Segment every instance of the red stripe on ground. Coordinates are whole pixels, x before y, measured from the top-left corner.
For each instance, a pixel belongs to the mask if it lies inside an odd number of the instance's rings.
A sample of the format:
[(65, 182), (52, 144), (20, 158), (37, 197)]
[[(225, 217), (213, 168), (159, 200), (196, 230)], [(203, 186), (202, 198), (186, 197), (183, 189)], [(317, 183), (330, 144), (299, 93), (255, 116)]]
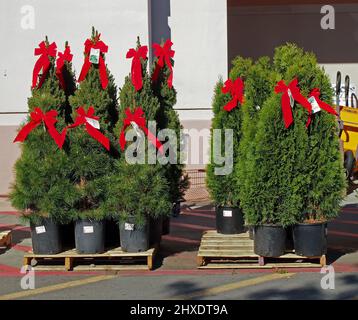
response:
[(191, 244), (199, 245), (200, 243), (200, 241), (198, 240), (188, 239), (179, 237), (171, 236), (165, 235), (167, 236), (163, 236), (163, 237), (166, 241), (170, 241), (186, 243)]
[(348, 220), (334, 220), (333, 224), (334, 223), (345, 224), (358, 224), (358, 221)]
[(185, 223), (175, 222), (171, 222), (170, 224), (171, 226), (180, 227), (191, 229), (197, 230), (201, 230), (205, 231), (213, 227), (207, 226), (198, 225)]
[(4, 271), (7, 272), (19, 272), (20, 270), (19, 268), (7, 265), (1, 264), (0, 265), (0, 272)]
[(17, 245), (12, 245), (12, 249), (18, 250), (19, 251), (28, 252), (32, 250), (32, 247), (31, 246), (27, 246), (21, 245), (15, 244)]
[(194, 216), (207, 218), (214, 219), (216, 218), (215, 215), (206, 214), (193, 212), (191, 211), (183, 211), (181, 212), (185, 214), (183, 215), (187, 215)]
[(1, 224), (0, 222), (0, 228), (3, 228), (16, 231), (18, 230), (23, 231), (30, 231), (30, 227), (14, 224)]
[(19, 216), (22, 214), (16, 211), (0, 211), (0, 215), (10, 215)]
[(351, 237), (358, 238), (358, 234), (354, 233), (349, 233), (337, 231), (332, 230), (328, 230), (328, 234), (331, 235), (335, 235), (347, 237)]

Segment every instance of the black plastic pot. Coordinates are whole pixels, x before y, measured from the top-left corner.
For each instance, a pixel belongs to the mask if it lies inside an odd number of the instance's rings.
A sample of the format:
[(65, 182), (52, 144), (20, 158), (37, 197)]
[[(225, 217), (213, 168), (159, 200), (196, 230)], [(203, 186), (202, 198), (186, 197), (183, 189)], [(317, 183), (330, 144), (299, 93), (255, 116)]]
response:
[(63, 249), (61, 235), (60, 225), (54, 222), (49, 218), (42, 218), (42, 220), (37, 223), (30, 222), (31, 235), (32, 241), (33, 252), (36, 254), (55, 254), (60, 253)]
[(106, 248), (111, 247), (119, 247), (120, 245), (120, 234), (117, 221), (115, 219), (111, 218), (107, 218), (105, 221), (105, 246)]
[(170, 217), (165, 217), (163, 218), (162, 227), (162, 235), (168, 235), (170, 232)]
[(60, 226), (61, 238), (64, 250), (65, 249), (73, 249), (75, 246), (75, 239), (74, 224), (72, 221), (71, 223), (65, 224)]
[(242, 212), (239, 208), (235, 207), (216, 207), (216, 228), (218, 233), (225, 234), (236, 234), (240, 233), (245, 232), (244, 221), (244, 217)]
[(149, 224), (147, 220), (144, 225), (140, 227), (135, 225), (134, 218), (130, 217), (124, 222), (120, 222), (120, 235), (121, 249), (126, 252), (141, 252), (149, 250)]
[(259, 255), (265, 257), (279, 257), (285, 253), (286, 245), (286, 231), (283, 227), (274, 225), (263, 225), (261, 226), (256, 226), (255, 229), (254, 248), (254, 252)]
[(84, 219), (82, 220), (77, 220), (75, 223), (75, 237), (76, 249), (78, 253), (84, 253), (89, 254), (100, 253), (104, 252), (105, 244), (105, 221), (103, 220), (98, 221), (94, 220)]
[(293, 229), (293, 234), (295, 253), (302, 256), (311, 257), (317, 257), (326, 254), (327, 250), (327, 223), (318, 223), (308, 224), (302, 223), (294, 226)]
[(293, 230), (292, 226), (285, 228), (286, 232), (286, 251), (290, 251), (294, 250), (293, 232)]
[(162, 234), (163, 228), (163, 221), (162, 217), (160, 217), (156, 219), (152, 218), (149, 219), (149, 244), (152, 245), (159, 245), (161, 241)]

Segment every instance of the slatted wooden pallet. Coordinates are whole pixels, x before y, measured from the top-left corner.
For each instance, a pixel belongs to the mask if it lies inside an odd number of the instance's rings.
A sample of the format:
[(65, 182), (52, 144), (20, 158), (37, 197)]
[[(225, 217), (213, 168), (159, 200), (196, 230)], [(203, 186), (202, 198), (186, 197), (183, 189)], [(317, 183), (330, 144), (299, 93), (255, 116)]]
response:
[(31, 265), (32, 259), (36, 260), (36, 265), (34, 266), (34, 270), (41, 270), (52, 271), (63, 270), (68, 271), (72, 270), (77, 271), (110, 271), (133, 270), (152, 270), (153, 266), (153, 260), (156, 253), (156, 248), (152, 248), (145, 252), (131, 253), (122, 251), (120, 247), (98, 254), (78, 254), (75, 249), (69, 250), (58, 254), (50, 255), (46, 255), (30, 253), (24, 255), (23, 265)]
[(7, 230), (5, 231), (1, 231), (0, 234), (0, 249), (5, 249), (10, 247), (12, 242), (12, 235), (11, 230)]
[(326, 265), (326, 256), (312, 257), (304, 257), (294, 254), (294, 252), (288, 252), (284, 255), (276, 258), (268, 258), (262, 257), (254, 253), (254, 241), (249, 238), (249, 234), (245, 233), (233, 235), (227, 235), (219, 234), (214, 230), (204, 231), (197, 257), (197, 264), (200, 269), (214, 268), (218, 269), (225, 268), (234, 269), (257, 268), (280, 268), (321, 267)]

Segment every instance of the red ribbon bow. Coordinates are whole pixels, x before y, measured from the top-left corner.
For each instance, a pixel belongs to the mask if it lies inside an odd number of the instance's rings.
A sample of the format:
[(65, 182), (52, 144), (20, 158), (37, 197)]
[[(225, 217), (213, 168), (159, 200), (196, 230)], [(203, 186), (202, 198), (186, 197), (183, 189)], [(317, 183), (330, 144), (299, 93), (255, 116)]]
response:
[(152, 81), (157, 81), (160, 71), (164, 66), (165, 63), (170, 70), (170, 74), (167, 81), (168, 88), (172, 88), (173, 76), (173, 68), (171, 62), (171, 58), (173, 58), (175, 53), (170, 47), (174, 44), (168, 39), (167, 39), (163, 46), (163, 47), (156, 43), (153, 44), (154, 52), (155, 56), (158, 57), (158, 61), (157, 61), (155, 69), (152, 76)]
[(54, 42), (48, 46), (45, 45), (47, 44), (43, 41), (39, 44), (39, 48), (35, 48), (34, 55), (36, 56), (40, 56), (36, 62), (34, 66), (33, 72), (32, 83), (32, 89), (36, 88), (38, 76), (42, 68), (42, 70), (43, 70), (41, 79), (40, 80), (38, 86), (40, 89), (44, 82), (50, 66), (50, 63), (49, 56), (56, 57), (56, 53), (57, 47), (55, 43), (56, 42)]
[[(337, 112), (328, 104), (323, 101), (319, 99), (320, 95), (320, 91), (319, 88), (314, 88), (309, 95), (309, 97), (314, 97), (318, 104), (320, 108), (331, 114), (338, 116)], [(309, 117), (308, 122), (308, 126), (311, 122), (312, 118), (312, 113)]]
[(163, 153), (163, 146), (159, 140), (147, 129), (146, 124), (146, 120), (144, 116), (143, 115), (144, 113), (141, 107), (137, 107), (133, 113), (131, 113), (130, 107), (125, 110), (126, 117), (123, 121), (123, 127), (120, 134), (120, 141), (119, 139), (121, 149), (124, 150), (126, 142), (125, 137), (125, 131), (127, 127), (131, 125), (131, 121), (137, 124), (144, 132), (153, 145), (159, 150), (162, 155)]
[(141, 89), (143, 85), (142, 76), (142, 69), (141, 62), (140, 58), (145, 59), (147, 58), (147, 54), (148, 50), (147, 46), (141, 46), (136, 50), (132, 48), (127, 52), (126, 57), (128, 59), (133, 58), (131, 66), (131, 79), (136, 91), (140, 90)]
[(76, 111), (78, 115), (77, 116), (74, 123), (66, 128), (74, 128), (83, 124), (85, 124), (86, 130), (90, 136), (99, 142), (108, 150), (110, 149), (110, 144), (109, 139), (105, 136), (97, 129), (90, 124), (88, 122), (86, 118), (89, 118), (95, 120), (99, 120), (99, 116), (94, 116), (94, 110), (93, 106), (90, 106), (87, 112), (86, 114), (86, 112), (82, 106), (76, 110)]
[(242, 104), (244, 100), (243, 93), (244, 88), (244, 84), (241, 78), (237, 78), (234, 82), (230, 79), (227, 80), (222, 88), (222, 93), (227, 94), (225, 93), (230, 93), (232, 97), (232, 101), (231, 99), (224, 107), (224, 111), (225, 110), (229, 112), (234, 108), (237, 106), (238, 102)]
[(85, 79), (88, 72), (92, 64), (89, 59), (90, 59), (90, 53), (91, 49), (98, 49), (100, 50), (99, 61), (99, 69), (101, 84), (103, 89), (107, 89), (106, 88), (108, 84), (108, 78), (105, 63), (102, 54), (107, 53), (108, 51), (108, 47), (103, 41), (99, 40), (100, 34), (94, 42), (93, 42), (89, 39), (86, 40), (84, 46), (85, 44), (85, 58), (84, 62), (78, 81), (79, 82), (83, 81)]
[(66, 47), (63, 53), (59, 52), (58, 53), (58, 58), (56, 62), (56, 75), (58, 78), (61, 86), (65, 91), (65, 82), (63, 77), (63, 73), (62, 73), (65, 62), (66, 61), (71, 62), (73, 57), (73, 56), (71, 53), (71, 51), (70, 46), (66, 46)]
[(43, 122), (46, 126), (50, 135), (61, 150), (63, 145), (65, 136), (65, 132), (59, 134), (55, 127), (55, 123), (58, 122), (56, 118), (58, 114), (56, 110), (50, 110), (44, 114), (40, 108), (36, 107), (33, 112), (30, 113), (30, 122), (25, 125), (20, 131), (16, 137), (13, 142), (23, 142), (27, 137), (30, 132)]
[[(293, 122), (293, 117), (290, 102), (290, 97), (288, 91), (290, 89), (293, 99), (299, 103), (311, 114), (312, 110), (312, 106), (307, 100), (300, 92), (300, 90), (297, 86), (299, 80), (295, 79), (290, 82), (291, 83), (287, 86), (283, 80), (279, 81), (275, 88), (275, 94), (283, 93), (281, 99), (281, 105), (285, 126), (288, 129)], [(309, 121), (307, 121), (306, 128), (309, 124)]]

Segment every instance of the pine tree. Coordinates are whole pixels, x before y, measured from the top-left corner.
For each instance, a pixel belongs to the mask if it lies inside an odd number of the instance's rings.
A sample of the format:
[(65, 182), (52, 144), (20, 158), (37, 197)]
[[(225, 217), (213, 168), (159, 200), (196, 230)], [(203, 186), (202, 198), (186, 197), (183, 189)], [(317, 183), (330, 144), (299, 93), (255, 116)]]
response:
[[(171, 70), (165, 62), (164, 65), (157, 74), (157, 79), (153, 79), (153, 75), (155, 74), (158, 61), (158, 57), (153, 62), (151, 75), (153, 92), (158, 99), (160, 107), (156, 115), (156, 119), (159, 130), (166, 129), (170, 129), (175, 131), (175, 143), (172, 143), (169, 148), (171, 156), (176, 160), (176, 164), (170, 164), (165, 165), (165, 175), (169, 183), (172, 204), (182, 199), (189, 185), (188, 175), (184, 175), (184, 165), (180, 163), (181, 159), (181, 131), (183, 128), (180, 122), (178, 112), (174, 109), (177, 99), (177, 92), (172, 84), (169, 84), (169, 79), (171, 74)], [(170, 60), (172, 67), (174, 67), (174, 61), (172, 57)], [(164, 43), (160, 44), (163, 48)]]
[[(165, 171), (162, 165), (158, 164), (148, 164), (148, 154), (146, 146), (150, 143), (146, 136), (143, 143), (138, 146), (139, 138), (136, 142), (137, 146), (134, 155), (139, 159), (143, 156), (145, 163), (130, 164), (126, 162), (124, 154), (127, 149), (124, 149), (120, 160), (118, 160), (116, 166), (120, 168), (112, 178), (116, 181), (122, 181), (123, 186), (114, 187), (111, 193), (114, 198), (122, 195), (121, 187), (126, 186), (125, 200), (113, 208), (114, 200), (108, 204), (112, 205), (112, 212), (120, 212), (120, 221), (124, 221), (129, 216), (133, 216), (136, 220), (135, 224), (143, 225), (148, 217), (156, 218), (160, 216), (165, 216), (170, 215), (171, 209), (171, 204), (167, 182), (165, 178)], [(142, 87), (136, 91), (131, 79), (132, 74), (127, 75), (123, 86), (120, 90), (119, 97), (119, 120), (116, 127), (116, 131), (119, 135), (123, 128), (123, 122), (126, 117), (126, 111), (128, 107), (132, 114), (140, 107), (143, 111), (147, 126), (147, 122), (156, 120), (160, 109), (160, 103), (155, 95), (153, 91), (151, 78), (147, 69), (147, 59), (140, 58), (142, 77)], [(137, 196), (147, 199), (145, 205)], [(137, 51), (141, 46), (138, 37), (137, 44)], [(130, 147), (128, 142), (124, 148)], [(154, 136), (157, 133), (152, 132)], [(148, 186), (152, 185), (152, 189)], [(128, 180), (130, 176), (131, 181)]]
[[(105, 208), (105, 204), (109, 187), (109, 178), (114, 170), (114, 160), (117, 155), (116, 150), (112, 145), (115, 141), (113, 129), (117, 119), (117, 112), (116, 114), (117, 103), (116, 88), (113, 77), (106, 66), (106, 72), (108, 76), (108, 84), (105, 90), (102, 86), (98, 64), (92, 63), (86, 76), (80, 83), (79, 87), (74, 96), (70, 97), (70, 103), (73, 111), (72, 118), (74, 121), (78, 115), (77, 111), (81, 106), (87, 113), (92, 106), (94, 109), (94, 116), (99, 116), (99, 131), (110, 140), (110, 149), (108, 152), (105, 147), (91, 136), (89, 134), (86, 129), (85, 124), (69, 129), (68, 130), (68, 140), (70, 145), (69, 156), (71, 179), (75, 189), (72, 217), (75, 220), (79, 218), (86, 219), (102, 220), (108, 214)], [(92, 33), (91, 40), (94, 45), (99, 41), (99, 33), (92, 28)], [(102, 58), (105, 59), (104, 54), (101, 53)]]
[[(211, 162), (207, 167), (207, 184), (211, 197), (216, 205), (236, 207), (239, 205), (239, 199), (238, 190), (236, 186), (236, 180), (234, 170), (229, 174), (225, 175), (215, 175), (215, 168), (221, 167), (213, 162), (213, 129), (221, 129), (221, 155), (224, 155), (225, 142), (225, 129), (233, 129), (233, 167), (235, 167), (238, 161), (238, 149), (240, 140), (242, 136), (241, 124), (242, 120), (242, 107), (240, 103), (233, 109), (229, 112), (224, 110), (224, 106), (231, 100), (231, 96), (222, 92), (223, 85), (224, 85), (221, 78), (216, 85), (214, 93), (213, 104), (212, 102), (214, 116), (211, 127)], [(250, 69), (252, 66), (252, 61), (249, 59), (238, 58), (233, 61), (234, 66), (230, 73), (230, 79), (234, 81), (239, 77), (245, 82)]]
[[(62, 149), (60, 149), (50, 135), (45, 125), (40, 125), (31, 131), (22, 145), (22, 151), (21, 156), (17, 161), (15, 165), (16, 177), (10, 197), (13, 206), (24, 213), (24, 218), (29, 220), (35, 223), (43, 217), (49, 217), (56, 222), (61, 223), (66, 223), (70, 218), (69, 213), (74, 202), (74, 190), (67, 175), (69, 167), (68, 156), (67, 158), (68, 147), (66, 143)], [(75, 84), (70, 62), (65, 64), (64, 71), (68, 76), (66, 82), (71, 91), (64, 92), (56, 75), (55, 62), (55, 57), (49, 57), (50, 63), (49, 69), (44, 79), (42, 85), (32, 89), (32, 95), (28, 100), (28, 107), (30, 113), (34, 111), (36, 107), (41, 109), (43, 113), (53, 110), (58, 111), (56, 127), (58, 132), (62, 132), (66, 125), (65, 118), (66, 110), (68, 110), (67, 96), (75, 88)], [(48, 48), (49, 44), (46, 36), (45, 44)], [(27, 122), (31, 120), (28, 115)]]
[[(342, 155), (340, 154), (337, 124), (335, 116), (323, 110), (313, 114), (307, 130), (308, 140), (308, 149), (305, 155), (305, 171), (304, 175), (308, 178), (305, 188), (300, 192), (304, 192), (304, 211), (300, 212), (297, 218), (298, 222), (319, 220), (317, 221), (322, 221), (335, 218), (339, 212), (339, 204), (345, 192), (346, 182), (344, 175)], [(331, 105), (333, 101), (333, 91), (328, 77), (322, 68), (318, 65), (316, 57), (313, 53), (305, 52), (293, 44), (288, 44), (275, 49), (274, 65), (275, 69), (281, 73), (287, 81), (296, 77), (299, 81), (299, 85), (302, 93), (307, 97), (314, 88), (318, 88), (321, 94), (319, 99)]]

